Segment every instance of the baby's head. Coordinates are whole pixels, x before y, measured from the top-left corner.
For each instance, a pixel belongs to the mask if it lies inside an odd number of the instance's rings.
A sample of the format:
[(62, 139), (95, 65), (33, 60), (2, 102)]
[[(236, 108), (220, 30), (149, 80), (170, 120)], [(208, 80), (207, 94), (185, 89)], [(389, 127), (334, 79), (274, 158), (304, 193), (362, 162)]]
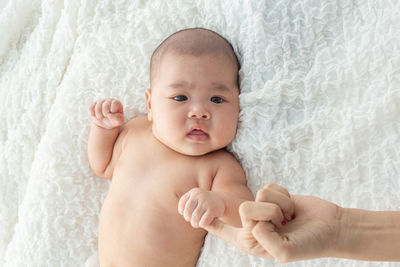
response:
[(223, 148), (232, 141), (236, 133), (239, 111), (238, 61), (231, 45), (222, 37), (210, 30), (196, 28), (183, 30), (173, 34), (161, 43), (154, 52), (151, 59), (150, 80), (150, 89), (146, 91), (148, 118), (152, 123), (152, 131), (154, 136), (165, 145), (178, 152), (188, 155), (202, 155)]

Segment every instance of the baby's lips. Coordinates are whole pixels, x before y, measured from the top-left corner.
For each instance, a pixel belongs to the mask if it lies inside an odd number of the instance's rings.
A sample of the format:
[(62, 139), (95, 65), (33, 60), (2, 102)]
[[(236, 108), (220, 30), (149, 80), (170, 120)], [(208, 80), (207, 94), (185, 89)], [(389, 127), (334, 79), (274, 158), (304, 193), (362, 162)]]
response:
[(208, 133), (200, 129), (193, 129), (186, 135), (191, 139), (192, 139), (196, 141), (204, 141), (208, 139), (209, 137)]

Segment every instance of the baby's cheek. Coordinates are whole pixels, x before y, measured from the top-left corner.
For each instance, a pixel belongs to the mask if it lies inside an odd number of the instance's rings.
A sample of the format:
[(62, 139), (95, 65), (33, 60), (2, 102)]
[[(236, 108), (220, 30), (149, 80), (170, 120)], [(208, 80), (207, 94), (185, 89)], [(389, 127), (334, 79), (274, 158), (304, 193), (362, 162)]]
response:
[(230, 127), (226, 127), (219, 130), (219, 133), (221, 144), (223, 144), (223, 147), (227, 146), (228, 144), (232, 142), (236, 134), (236, 128), (231, 126)]

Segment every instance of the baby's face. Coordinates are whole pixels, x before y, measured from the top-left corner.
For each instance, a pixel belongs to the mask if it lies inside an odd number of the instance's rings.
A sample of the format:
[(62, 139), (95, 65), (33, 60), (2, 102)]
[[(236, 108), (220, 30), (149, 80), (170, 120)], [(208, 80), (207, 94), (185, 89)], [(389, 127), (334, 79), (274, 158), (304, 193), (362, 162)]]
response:
[(221, 55), (206, 55), (202, 56), (179, 55), (170, 52), (164, 55), (158, 69), (151, 91), (146, 91), (148, 117), (152, 124), (153, 135), (164, 144), (176, 151), (188, 155), (202, 155), (223, 148), (231, 142), (236, 134), (239, 111), (239, 92), (236, 79), (237, 75), (236, 68), (229, 59)]

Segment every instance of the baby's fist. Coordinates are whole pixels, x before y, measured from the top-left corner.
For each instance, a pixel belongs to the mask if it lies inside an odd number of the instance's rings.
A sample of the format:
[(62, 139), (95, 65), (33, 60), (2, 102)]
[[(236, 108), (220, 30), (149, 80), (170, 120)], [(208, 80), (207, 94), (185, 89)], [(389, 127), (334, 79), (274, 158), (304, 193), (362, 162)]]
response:
[(123, 106), (121, 102), (115, 99), (103, 99), (93, 103), (89, 107), (89, 111), (91, 115), (93, 122), (98, 126), (107, 129), (112, 129), (118, 127), (122, 125), (124, 121)]
[(225, 204), (222, 198), (217, 193), (199, 188), (193, 188), (182, 196), (179, 201), (178, 206), (178, 212), (183, 215), (186, 221), (190, 222), (192, 226), (196, 228), (200, 226), (203, 228), (208, 225), (216, 218), (223, 216), (225, 209)]

